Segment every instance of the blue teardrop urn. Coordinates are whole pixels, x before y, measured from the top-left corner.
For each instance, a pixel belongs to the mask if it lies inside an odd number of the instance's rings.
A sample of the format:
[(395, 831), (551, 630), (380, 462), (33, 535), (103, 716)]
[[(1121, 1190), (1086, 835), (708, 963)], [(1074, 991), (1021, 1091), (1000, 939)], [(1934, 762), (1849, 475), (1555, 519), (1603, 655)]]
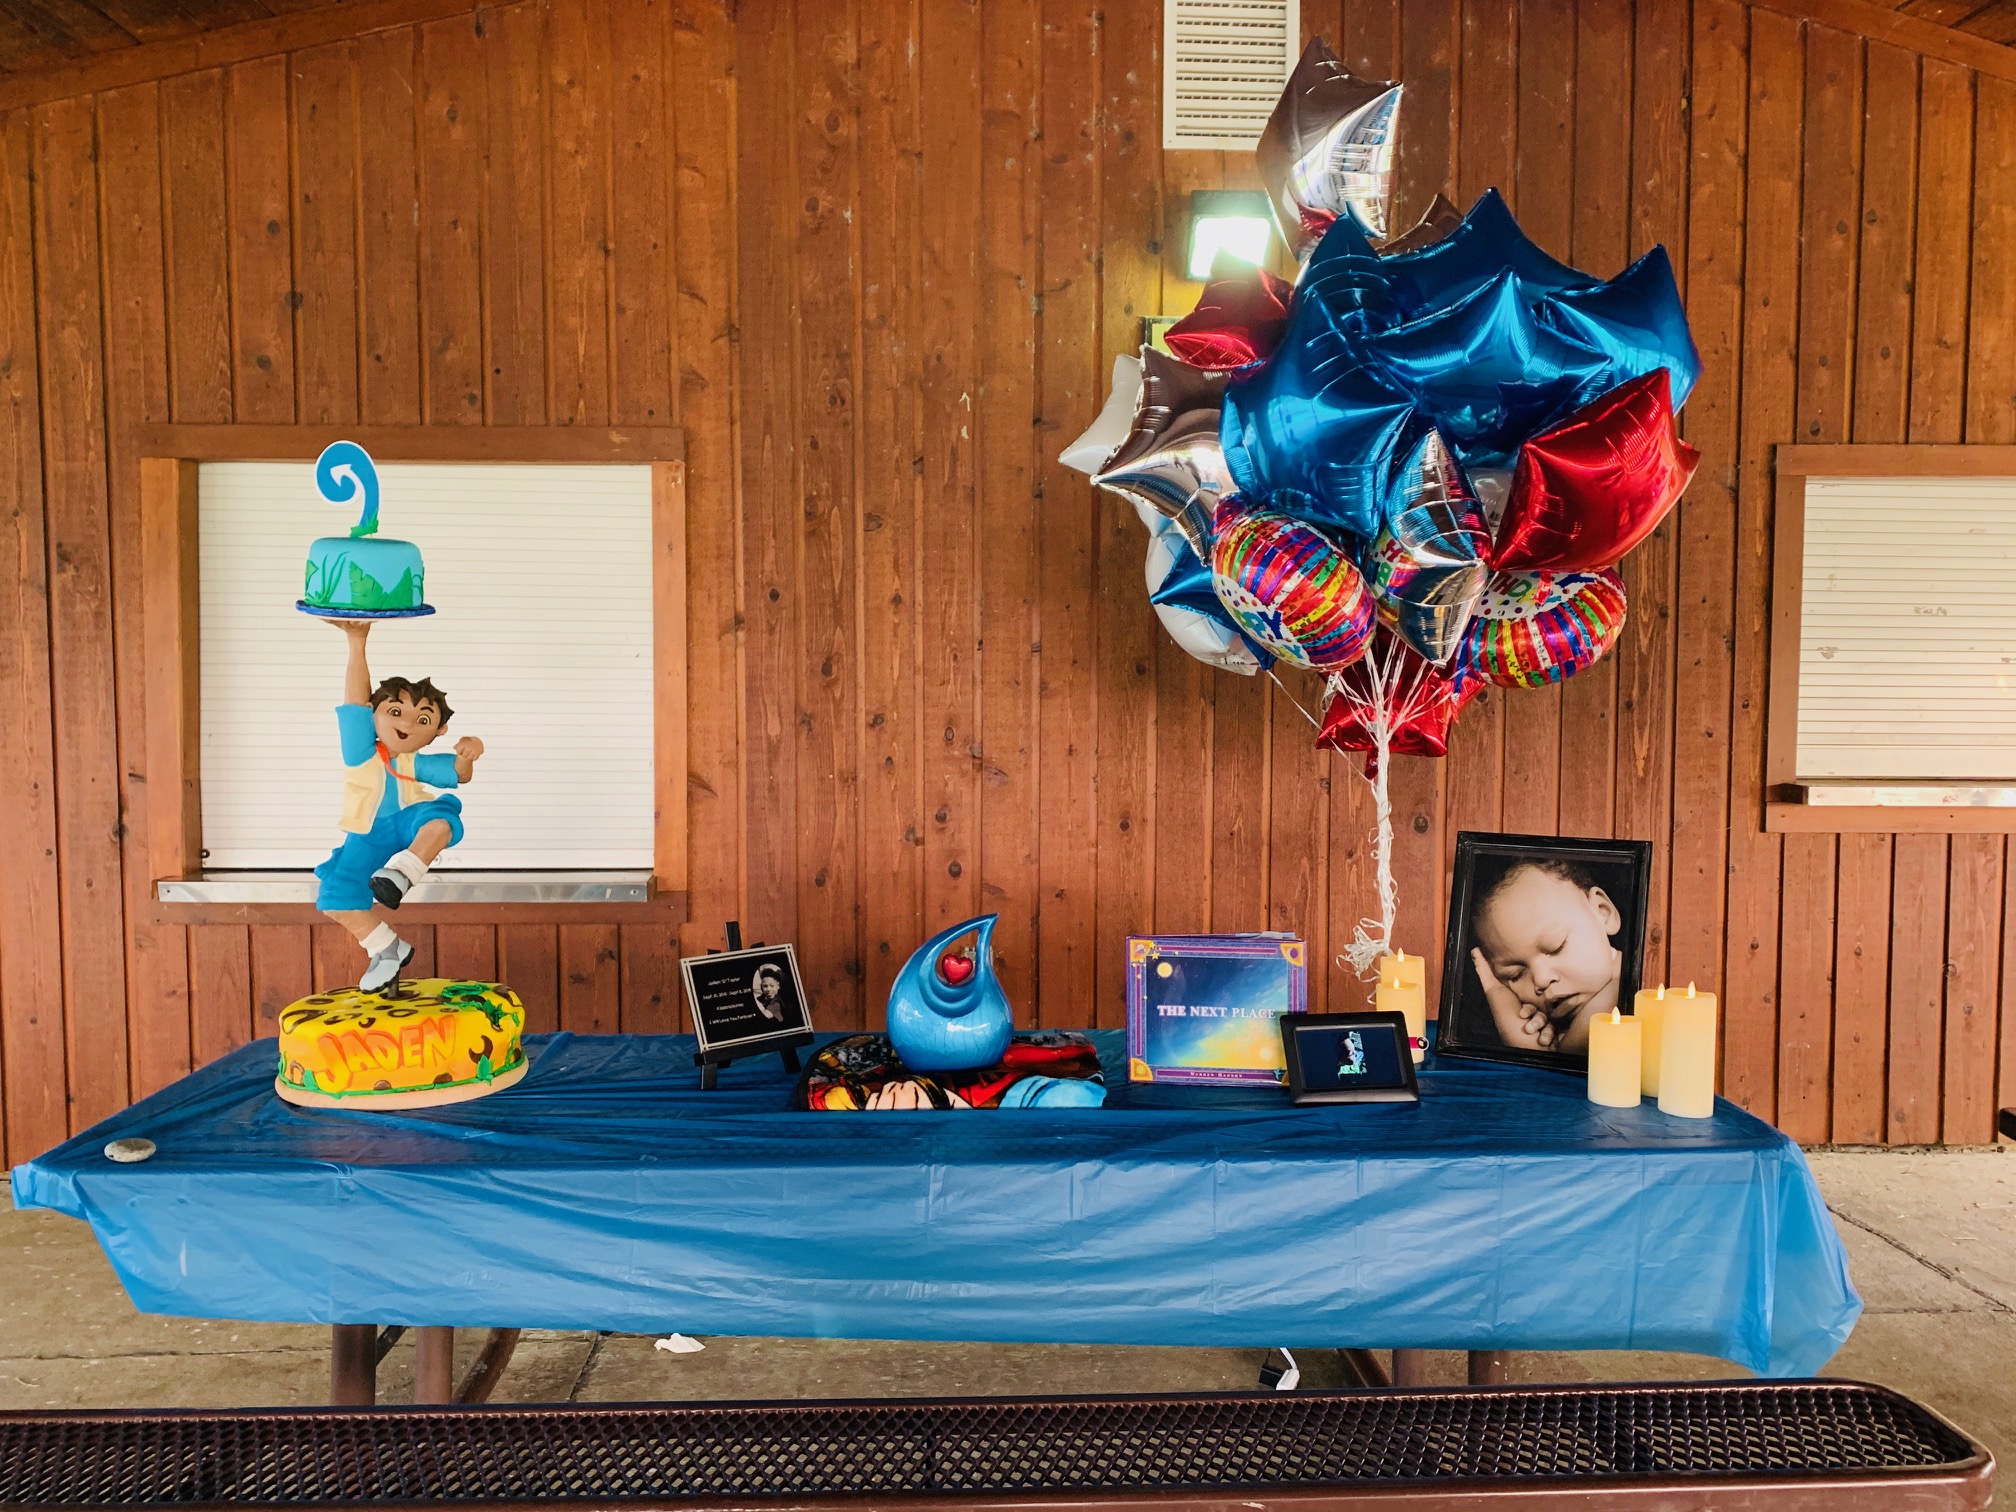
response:
[[(907, 961), (893, 983), (887, 1009), (887, 1033), (897, 1057), (912, 1071), (931, 1072), (983, 1068), (999, 1061), (1010, 1044), (1013, 1029), (1011, 1008), (994, 972), (990, 940), (999, 915), (991, 914), (953, 926), (925, 942)], [(938, 968), (939, 959), (954, 942), (972, 932), (977, 940), (971, 977), (956, 985), (947, 981)]]

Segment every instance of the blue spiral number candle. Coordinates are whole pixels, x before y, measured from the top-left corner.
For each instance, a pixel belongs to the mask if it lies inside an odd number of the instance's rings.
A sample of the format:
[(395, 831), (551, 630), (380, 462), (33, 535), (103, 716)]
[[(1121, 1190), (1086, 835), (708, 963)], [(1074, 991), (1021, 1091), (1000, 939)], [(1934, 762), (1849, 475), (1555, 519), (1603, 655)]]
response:
[(374, 536), (378, 528), (380, 485), (375, 465), (366, 451), (353, 441), (339, 440), (326, 447), (317, 460), (315, 474), (318, 489), (324, 499), (332, 504), (347, 504), (362, 493), (363, 507), (359, 522), (349, 530), (352, 538)]

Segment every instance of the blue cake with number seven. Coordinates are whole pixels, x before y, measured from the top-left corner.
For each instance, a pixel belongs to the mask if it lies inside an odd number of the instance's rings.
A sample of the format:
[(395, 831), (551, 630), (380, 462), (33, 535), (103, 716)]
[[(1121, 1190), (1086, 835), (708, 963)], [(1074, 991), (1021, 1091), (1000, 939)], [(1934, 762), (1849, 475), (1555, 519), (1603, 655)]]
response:
[(424, 564), (420, 550), (413, 542), (377, 536), (380, 490), (376, 467), (361, 445), (339, 440), (324, 449), (315, 466), (316, 487), (325, 501), (342, 506), (362, 498), (362, 514), (347, 536), (322, 537), (312, 542), (306, 565), (303, 597), (296, 604), (301, 611), (333, 620), (414, 617), (435, 612), (424, 600)]

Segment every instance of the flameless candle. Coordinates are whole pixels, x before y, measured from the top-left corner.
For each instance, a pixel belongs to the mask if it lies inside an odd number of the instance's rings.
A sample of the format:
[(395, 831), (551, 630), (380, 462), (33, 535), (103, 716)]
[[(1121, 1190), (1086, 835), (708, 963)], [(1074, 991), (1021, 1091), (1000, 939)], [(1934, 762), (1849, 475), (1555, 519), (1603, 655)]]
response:
[(1640, 1100), (1640, 1078), (1642, 1026), (1635, 1018), (1622, 1016), (1614, 1007), (1608, 1015), (1598, 1015), (1590, 1020), (1588, 1047), (1588, 1097), (1591, 1102), (1609, 1107), (1636, 1107)]
[(1378, 972), (1381, 981), (1394, 981), (1423, 988), (1425, 995), (1425, 958), (1408, 956), (1403, 949), (1396, 954), (1381, 954), (1378, 963)]
[(1656, 1096), (1659, 1091), (1660, 1046), (1664, 1023), (1667, 994), (1664, 984), (1656, 988), (1642, 988), (1635, 994), (1633, 1014), (1642, 1026), (1642, 1062), (1641, 1091), (1646, 1096)]
[(1713, 1115), (1717, 1000), (1713, 993), (1698, 993), (1691, 982), (1685, 994), (1672, 993), (1667, 996), (1661, 1037), (1658, 1104), (1662, 1112), (1684, 1117), (1705, 1118)]
[(1399, 1012), (1404, 1015), (1412, 1049), (1412, 1059), (1416, 1065), (1422, 1064), (1425, 1052), (1426, 1011), (1424, 986), (1418, 977), (1411, 982), (1383, 970), (1375, 991), (1374, 1009), (1383, 1012)]

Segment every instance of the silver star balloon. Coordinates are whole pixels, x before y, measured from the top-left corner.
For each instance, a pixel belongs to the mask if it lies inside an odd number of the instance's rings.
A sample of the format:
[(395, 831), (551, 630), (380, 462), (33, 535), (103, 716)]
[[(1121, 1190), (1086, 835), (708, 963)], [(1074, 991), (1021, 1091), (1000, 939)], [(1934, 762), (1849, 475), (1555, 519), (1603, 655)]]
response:
[[(1141, 388), (1131, 433), (1094, 476), (1094, 482), (1176, 521), (1193, 538), (1194, 520), (1208, 517), (1218, 498), (1233, 489), (1220, 441), (1220, 418), (1225, 376), (1203, 372), (1151, 347), (1141, 348)], [(1208, 542), (1192, 539), (1193, 548), (1208, 550)]]
[(1269, 189), (1281, 235), (1298, 257), (1305, 256), (1337, 216), (1353, 214), (1375, 240), (1388, 235), (1393, 188), (1397, 117), (1403, 91), (1399, 83), (1366, 81), (1349, 72), (1320, 38), (1311, 41), (1294, 70), (1255, 148), (1258, 166)]
[(1466, 628), (1490, 577), (1485, 559), (1490, 545), (1482, 511), (1440, 433), (1430, 430), (1403, 467), (1396, 505), (1372, 545), (1367, 564), (1374, 592), (1383, 615), (1412, 649), (1434, 665), (1445, 665), (1459, 648)]

